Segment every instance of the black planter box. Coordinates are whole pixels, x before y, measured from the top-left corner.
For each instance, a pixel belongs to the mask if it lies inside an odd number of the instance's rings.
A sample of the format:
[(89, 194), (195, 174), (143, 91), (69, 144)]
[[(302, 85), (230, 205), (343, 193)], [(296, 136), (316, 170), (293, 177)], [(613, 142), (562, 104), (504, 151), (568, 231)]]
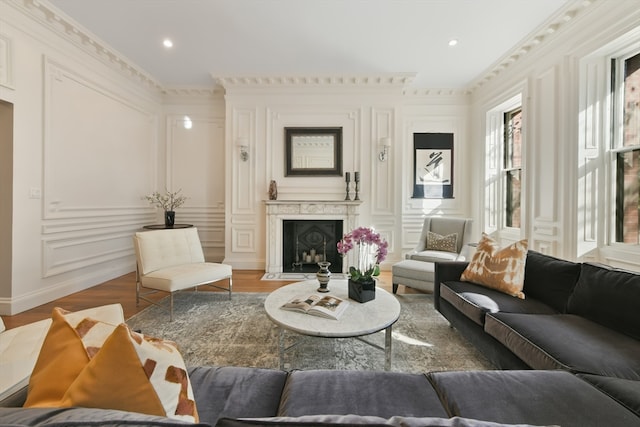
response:
[(375, 289), (376, 285), (375, 281), (362, 283), (360, 282), (355, 282), (349, 279), (348, 286), (348, 294), (349, 298), (358, 302), (362, 303), (370, 301), (375, 299)]

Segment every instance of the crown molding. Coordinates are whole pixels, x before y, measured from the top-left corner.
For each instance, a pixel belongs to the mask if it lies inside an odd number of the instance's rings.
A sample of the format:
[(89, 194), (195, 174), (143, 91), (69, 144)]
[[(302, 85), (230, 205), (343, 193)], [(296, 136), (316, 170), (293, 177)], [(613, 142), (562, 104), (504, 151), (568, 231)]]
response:
[(46, 0), (2, 0), (38, 23), (62, 37), (89, 55), (121, 73), (126, 77), (150, 89), (163, 92), (163, 86), (152, 76), (123, 55), (98, 38), (74, 20), (64, 14)]
[(377, 75), (328, 75), (306, 76), (217, 76), (212, 74), (215, 83), (226, 90), (233, 89), (239, 89), (244, 87), (261, 88), (291, 88), (305, 86), (303, 87), (324, 88), (328, 87), (355, 88), (363, 88), (363, 87), (388, 89), (390, 88), (401, 89), (411, 84), (415, 76), (415, 73), (388, 73)]
[(223, 95), (224, 91), (219, 86), (211, 87), (193, 87), (171, 86), (167, 86), (162, 89), (163, 94), (170, 96), (202, 97), (211, 97)]
[(601, 0), (569, 0), (566, 5), (543, 24), (531, 33), (520, 43), (497, 61), (492, 64), (481, 76), (472, 81), (466, 90), (470, 93), (494, 79), (507, 69), (523, 59), (531, 52), (554, 37), (561, 28), (566, 26), (578, 16), (595, 3)]

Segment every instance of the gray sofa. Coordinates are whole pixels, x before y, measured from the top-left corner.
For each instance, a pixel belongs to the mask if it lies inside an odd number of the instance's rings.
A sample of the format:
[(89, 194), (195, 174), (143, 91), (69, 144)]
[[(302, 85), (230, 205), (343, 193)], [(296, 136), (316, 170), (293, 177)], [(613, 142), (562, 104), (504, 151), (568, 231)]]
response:
[(436, 265), (434, 296), (434, 307), (447, 318), (451, 324), (486, 355), (496, 367), (503, 369), (563, 370), (574, 374), (603, 390), (636, 413), (640, 415), (640, 274), (591, 263), (576, 263), (529, 251), (526, 260), (524, 287), (525, 299), (519, 299), (473, 283), (461, 282), (459, 279), (468, 262), (443, 262)]
[[(364, 371), (284, 371), (243, 367), (196, 367), (189, 370), (200, 419), (202, 425), (235, 426), (258, 425), (351, 425), (365, 423), (371, 425), (485, 427), (503, 425), (621, 426), (640, 426), (640, 415), (599, 389), (603, 386), (562, 370), (542, 371), (495, 371), (435, 372), (424, 374)], [(169, 419), (120, 411), (80, 408), (57, 409), (6, 407), (0, 409), (0, 425), (101, 426), (175, 426), (183, 424)]]

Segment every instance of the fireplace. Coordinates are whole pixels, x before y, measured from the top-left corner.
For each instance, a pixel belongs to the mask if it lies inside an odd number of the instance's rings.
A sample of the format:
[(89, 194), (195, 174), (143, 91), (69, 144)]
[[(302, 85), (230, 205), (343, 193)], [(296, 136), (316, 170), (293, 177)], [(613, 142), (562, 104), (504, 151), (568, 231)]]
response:
[(337, 273), (342, 272), (342, 256), (338, 254), (336, 246), (343, 233), (343, 220), (283, 220), (283, 233), (282, 237), (283, 247), (283, 272), (317, 272), (319, 261), (326, 261), (331, 263), (329, 270)]
[[(295, 261), (295, 236), (286, 243), (284, 239), (284, 222), (289, 220), (304, 221), (326, 221), (330, 222), (339, 221), (342, 228), (334, 230), (335, 238), (331, 244), (327, 241), (326, 245), (327, 251), (326, 255), (329, 262), (332, 262), (331, 271), (344, 273), (344, 266), (353, 264), (353, 251), (343, 259), (336, 254), (334, 260), (329, 253), (329, 248), (334, 249), (338, 238), (342, 238), (342, 233), (355, 228), (358, 224), (359, 208), (362, 201), (304, 201), (282, 200), (265, 200), (267, 226), (266, 231), (266, 243), (265, 272), (272, 273), (290, 272)], [(315, 255), (325, 254), (320, 249), (324, 249), (324, 242), (313, 234), (308, 237), (315, 245)], [(299, 241), (299, 256), (300, 260), (304, 250), (309, 256), (312, 245), (302, 248), (302, 242)], [(318, 267), (313, 256), (314, 267), (308, 266), (312, 272), (317, 272)], [(289, 260), (285, 261), (285, 247), (289, 247)]]

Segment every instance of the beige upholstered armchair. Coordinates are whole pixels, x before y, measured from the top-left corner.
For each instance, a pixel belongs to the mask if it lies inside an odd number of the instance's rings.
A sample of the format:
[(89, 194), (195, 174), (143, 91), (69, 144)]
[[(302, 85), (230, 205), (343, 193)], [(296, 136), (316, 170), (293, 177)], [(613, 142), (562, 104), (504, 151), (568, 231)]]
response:
[[(159, 230), (153, 231), (137, 232), (134, 237), (134, 246), (137, 258), (136, 285), (136, 305), (141, 299), (168, 309), (170, 313), (170, 320), (173, 320), (173, 294), (178, 291), (197, 287), (205, 284), (228, 292), (230, 299), (232, 291), (232, 267), (224, 264), (205, 262), (204, 255), (196, 227), (192, 228)], [(169, 293), (169, 306), (167, 307), (145, 297), (146, 294), (161, 291)], [(228, 280), (228, 286), (224, 287), (212, 284), (222, 280)], [(152, 290), (143, 293), (142, 287)]]
[(406, 254), (406, 259), (431, 262), (448, 261), (463, 261), (467, 259), (469, 251), (469, 245), (471, 237), (472, 219), (440, 217), (426, 217), (424, 221), (422, 232), (419, 240), (414, 250)]

